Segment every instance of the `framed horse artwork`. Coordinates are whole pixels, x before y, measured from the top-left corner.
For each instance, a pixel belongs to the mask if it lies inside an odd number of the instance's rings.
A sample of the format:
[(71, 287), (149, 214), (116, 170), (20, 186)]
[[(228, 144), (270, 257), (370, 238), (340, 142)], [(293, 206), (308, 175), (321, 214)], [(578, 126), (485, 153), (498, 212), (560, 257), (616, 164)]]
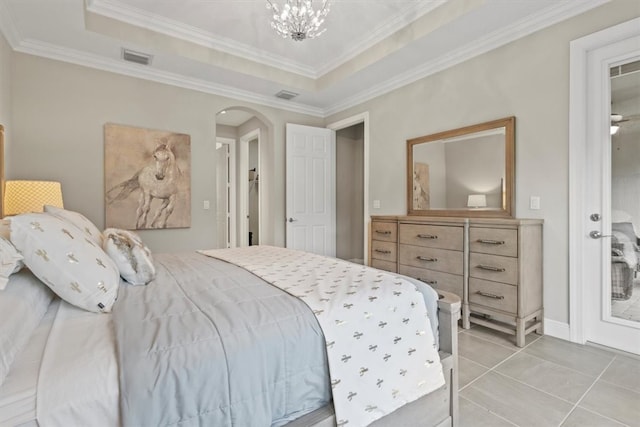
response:
[(165, 131), (140, 128), (108, 123), (104, 126), (105, 172), (105, 192), (106, 226), (124, 229), (138, 230), (149, 229), (190, 228), (191, 216), (191, 200), (190, 176), (191, 160), (190, 139), (189, 135)]

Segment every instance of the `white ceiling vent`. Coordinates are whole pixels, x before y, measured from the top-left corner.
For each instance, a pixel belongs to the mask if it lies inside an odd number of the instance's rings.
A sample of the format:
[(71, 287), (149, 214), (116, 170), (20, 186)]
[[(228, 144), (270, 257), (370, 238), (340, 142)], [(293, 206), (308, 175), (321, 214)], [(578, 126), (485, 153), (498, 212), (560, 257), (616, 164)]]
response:
[(122, 48), (122, 58), (126, 61), (132, 62), (143, 65), (150, 65), (153, 57), (152, 55), (133, 51), (125, 48)]
[(286, 100), (290, 100), (294, 98), (300, 94), (284, 90), (282, 90), (275, 95), (275, 96), (282, 99)]

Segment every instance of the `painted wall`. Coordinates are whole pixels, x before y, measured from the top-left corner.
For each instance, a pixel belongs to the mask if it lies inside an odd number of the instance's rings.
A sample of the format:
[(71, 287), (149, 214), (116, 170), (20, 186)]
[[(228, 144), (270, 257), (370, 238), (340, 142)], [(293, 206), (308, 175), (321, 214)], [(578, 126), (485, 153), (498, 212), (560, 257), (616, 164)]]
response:
[(12, 95), (11, 86), (12, 75), (11, 71), (12, 57), (12, 52), (11, 48), (0, 31), (0, 124), (4, 125), (6, 136), (6, 144), (5, 153), (9, 152), (12, 148), (11, 137), (12, 128), (11, 123), (11, 99)]
[(336, 132), (336, 254), (338, 258), (349, 260), (353, 259), (364, 260), (364, 225), (363, 221), (364, 213), (364, 158), (363, 154), (364, 144), (364, 127), (361, 123)]
[[(372, 215), (406, 213), (406, 145), (407, 139), (513, 115), (516, 116), (516, 213), (517, 217), (544, 218), (544, 295), (545, 317), (568, 324), (569, 315), (568, 206), (569, 194), (568, 189), (569, 45), (570, 41), (636, 17), (640, 16), (640, 3), (635, 0), (615, 0), (598, 8), (471, 59), (465, 62), (327, 118), (327, 124), (367, 111), (370, 116), (371, 149), (370, 154), (370, 204), (375, 198), (381, 201), (381, 209), (369, 208)], [(531, 195), (541, 196), (541, 210), (528, 210), (528, 202)]]
[[(271, 209), (263, 217), (265, 231), (261, 237), (264, 243), (284, 246), (284, 134), (286, 122), (317, 126), (323, 124), (321, 119), (217, 96), (13, 52), (11, 85), (12, 95), (12, 140), (14, 144), (7, 158), (7, 177), (11, 179), (49, 179), (62, 181), (65, 206), (83, 213), (100, 227), (104, 227), (103, 124), (110, 122), (186, 133), (191, 136), (192, 158), (192, 228), (146, 231), (139, 233), (152, 250), (160, 252), (174, 252), (216, 246), (215, 113), (223, 109), (233, 107), (250, 109), (268, 121), (268, 146), (265, 151), (266, 163), (273, 172), (267, 190)], [(211, 209), (203, 210), (203, 200), (211, 200)]]

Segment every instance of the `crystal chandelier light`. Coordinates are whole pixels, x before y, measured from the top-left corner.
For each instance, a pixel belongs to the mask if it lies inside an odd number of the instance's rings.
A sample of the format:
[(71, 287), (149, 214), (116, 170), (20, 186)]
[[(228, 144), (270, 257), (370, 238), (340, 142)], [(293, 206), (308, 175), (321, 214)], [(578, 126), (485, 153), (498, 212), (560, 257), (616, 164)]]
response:
[(328, 0), (323, 0), (320, 8), (317, 11), (313, 9), (312, 0), (285, 0), (285, 4), (281, 7), (267, 0), (267, 8), (273, 11), (273, 20), (270, 25), (276, 30), (276, 32), (285, 38), (290, 38), (297, 41), (301, 41), (307, 38), (314, 38), (320, 36), (327, 28), (320, 29), (329, 11), (329, 7)]

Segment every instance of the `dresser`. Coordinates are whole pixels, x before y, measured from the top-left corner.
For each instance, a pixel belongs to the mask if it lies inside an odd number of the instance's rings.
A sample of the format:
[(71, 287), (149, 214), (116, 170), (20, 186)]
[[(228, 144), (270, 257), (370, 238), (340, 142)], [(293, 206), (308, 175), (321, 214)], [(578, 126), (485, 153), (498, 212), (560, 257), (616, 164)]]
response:
[(476, 219), (447, 217), (387, 216), (372, 217), (370, 239), (370, 266), (377, 268), (406, 275), (430, 284), (433, 288), (454, 293), (462, 299), (462, 328), (469, 328), (471, 323), (480, 324), (493, 329), (515, 335), (516, 346), (524, 346), (525, 336), (534, 331), (543, 333), (542, 238), (542, 220), (524, 219)]

